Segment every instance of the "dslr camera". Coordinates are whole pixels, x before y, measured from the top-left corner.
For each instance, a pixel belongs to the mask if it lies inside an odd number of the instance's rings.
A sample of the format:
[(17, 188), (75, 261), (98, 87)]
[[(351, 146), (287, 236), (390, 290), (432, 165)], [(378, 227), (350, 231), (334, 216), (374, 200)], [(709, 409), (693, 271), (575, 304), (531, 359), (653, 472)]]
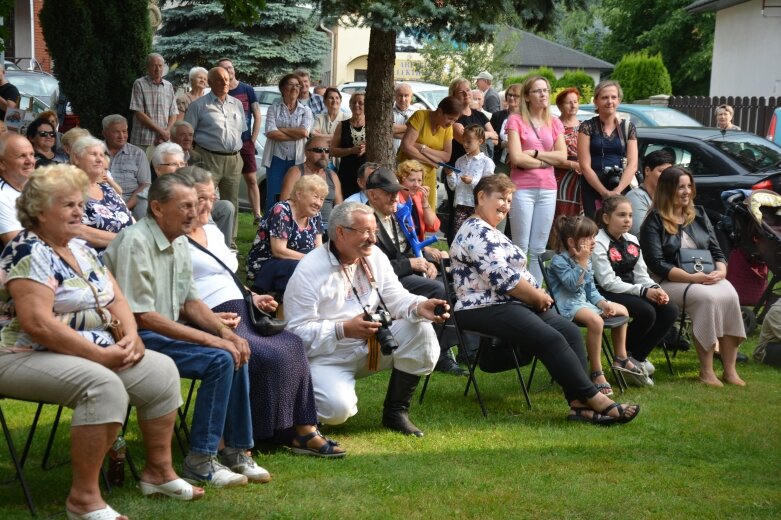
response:
[(375, 312), (371, 313), (364, 309), (364, 321), (380, 323), (381, 327), (376, 331), (376, 337), (380, 345), (380, 350), (383, 355), (391, 355), (399, 346), (392, 333), (389, 328), (393, 320), (389, 312), (384, 309), (377, 309)]
[(603, 168), (602, 172), (601, 181), (606, 188), (611, 191), (615, 189), (619, 185), (622, 173), (623, 173), (624, 169), (622, 166), (617, 165), (615, 166), (608, 166)]

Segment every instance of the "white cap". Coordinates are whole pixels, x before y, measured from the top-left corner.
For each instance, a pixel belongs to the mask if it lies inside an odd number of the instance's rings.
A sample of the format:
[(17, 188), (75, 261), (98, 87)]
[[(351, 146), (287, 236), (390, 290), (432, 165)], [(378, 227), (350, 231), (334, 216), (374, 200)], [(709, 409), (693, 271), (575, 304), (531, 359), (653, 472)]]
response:
[(490, 73), (486, 71), (482, 71), (476, 76), (472, 78), (473, 80), (482, 79), (490, 81), (493, 81), (493, 77)]

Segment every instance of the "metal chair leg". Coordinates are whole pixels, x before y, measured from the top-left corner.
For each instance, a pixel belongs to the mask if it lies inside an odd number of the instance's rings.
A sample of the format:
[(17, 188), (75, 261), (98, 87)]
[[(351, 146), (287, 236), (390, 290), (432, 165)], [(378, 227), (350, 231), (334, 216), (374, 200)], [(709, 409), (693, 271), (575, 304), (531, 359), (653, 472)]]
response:
[(479, 358), (484, 345), (488, 338), (481, 338), (480, 344), (473, 360), (468, 365), (469, 374), (467, 383), (465, 388), (464, 395), (466, 398), (471, 384), (474, 384), (475, 391), (483, 416), (487, 418), (487, 411), (485, 406), (476, 380), (475, 373)]
[(50, 434), (46, 446), (41, 466), (44, 470), (48, 470), (63, 464), (67, 463), (70, 459), (54, 464), (49, 464), (49, 459), (53, 446), (57, 429), (59, 424), (63, 409), (63, 405), (59, 405), (57, 410)]
[(23, 473), (23, 461), (17, 456), (12, 437), (1, 408), (0, 409), (0, 422), (14, 467), (25, 497), (26, 502), (32, 516), (37, 516), (37, 514), (30, 490)]

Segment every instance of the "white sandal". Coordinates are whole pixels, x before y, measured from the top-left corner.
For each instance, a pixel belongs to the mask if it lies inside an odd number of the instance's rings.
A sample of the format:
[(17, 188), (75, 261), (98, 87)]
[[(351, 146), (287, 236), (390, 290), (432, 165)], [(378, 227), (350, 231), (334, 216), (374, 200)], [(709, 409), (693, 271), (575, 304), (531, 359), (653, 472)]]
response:
[(164, 496), (180, 500), (187, 501), (200, 499), (203, 495), (203, 493), (199, 495), (195, 494), (193, 486), (180, 478), (158, 485), (140, 481), (139, 486), (144, 497)]
[(122, 515), (106, 504), (106, 507), (80, 515), (66, 509), (66, 515), (68, 520), (115, 520)]

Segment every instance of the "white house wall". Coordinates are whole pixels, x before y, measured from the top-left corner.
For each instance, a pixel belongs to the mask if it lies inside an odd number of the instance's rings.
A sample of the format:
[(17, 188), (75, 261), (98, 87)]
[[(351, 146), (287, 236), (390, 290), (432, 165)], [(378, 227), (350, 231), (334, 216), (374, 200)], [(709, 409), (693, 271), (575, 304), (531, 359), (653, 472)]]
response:
[(781, 9), (773, 9), (773, 16), (762, 17), (762, 0), (753, 0), (717, 12), (710, 89), (710, 96), (781, 96), (781, 61), (778, 54), (781, 49)]

